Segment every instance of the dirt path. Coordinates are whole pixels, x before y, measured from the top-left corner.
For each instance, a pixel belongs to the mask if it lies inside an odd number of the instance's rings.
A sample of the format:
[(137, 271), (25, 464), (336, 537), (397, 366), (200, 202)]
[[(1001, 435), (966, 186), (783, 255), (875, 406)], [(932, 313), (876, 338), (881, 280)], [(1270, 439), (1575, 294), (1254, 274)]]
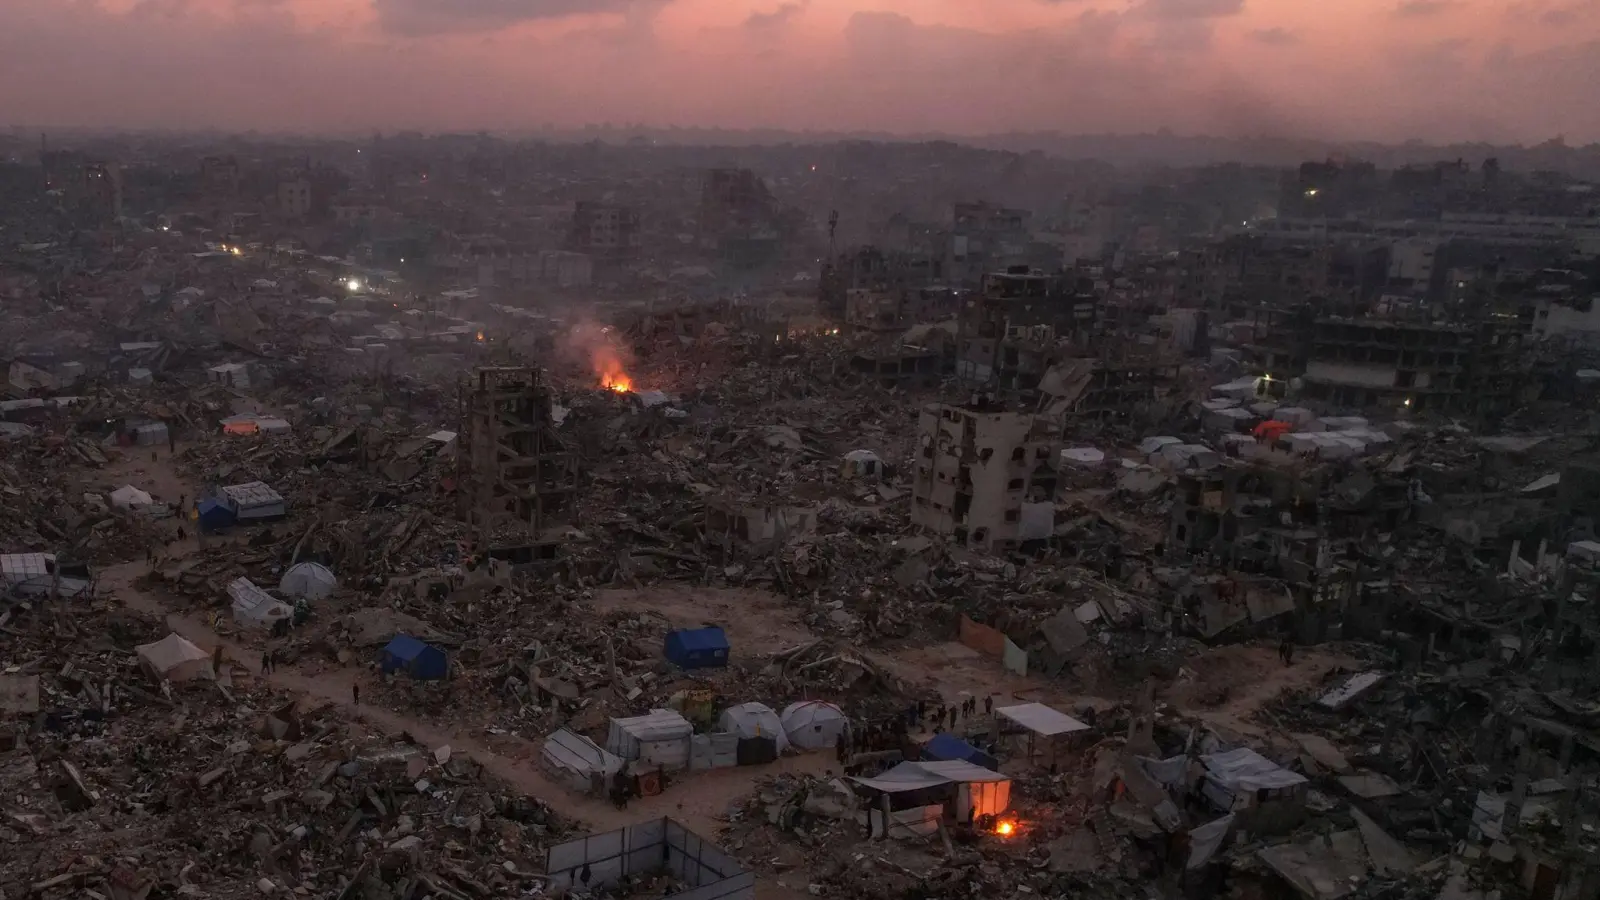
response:
[[(268, 684), (332, 706), (350, 720), (359, 721), (394, 737), (405, 735), (432, 750), (445, 745), (470, 756), (492, 774), (519, 791), (542, 800), (562, 814), (581, 821), (594, 831), (607, 831), (654, 817), (672, 816), (697, 833), (715, 840), (729, 807), (752, 793), (759, 778), (786, 772), (824, 774), (834, 762), (828, 752), (784, 757), (767, 766), (728, 768), (693, 774), (655, 797), (636, 798), (622, 811), (608, 802), (579, 795), (548, 779), (538, 767), (539, 746), (515, 735), (494, 735), (499, 751), (474, 736), (469, 728), (446, 730), (397, 711), (354, 702), (352, 688), (372, 681), (366, 670), (349, 668), (304, 673), (299, 666), (285, 666), (265, 676)], [(206, 651), (222, 645), (232, 666), (261, 678), (260, 649), (219, 636), (201, 617), (173, 611), (160, 597), (135, 587), (132, 582), (149, 570), (144, 562), (113, 565), (101, 573), (100, 584), (130, 608), (163, 618), (168, 627)], [(806, 894), (759, 877), (756, 895), (759, 900), (796, 900)]]

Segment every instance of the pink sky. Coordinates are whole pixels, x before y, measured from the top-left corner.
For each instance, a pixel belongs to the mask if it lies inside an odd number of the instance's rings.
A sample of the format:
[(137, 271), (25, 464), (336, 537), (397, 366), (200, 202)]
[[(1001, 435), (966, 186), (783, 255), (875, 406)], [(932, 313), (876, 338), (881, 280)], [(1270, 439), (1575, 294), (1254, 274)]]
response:
[(375, 128), (492, 129), (599, 122), (967, 134), (1016, 129), (1075, 133), (1144, 131), (1362, 139), (1540, 141), (1561, 133), (1571, 143), (1600, 140), (1600, 0), (978, 0), (3, 0), (0, 4), (0, 124), (251, 128), (364, 132)]

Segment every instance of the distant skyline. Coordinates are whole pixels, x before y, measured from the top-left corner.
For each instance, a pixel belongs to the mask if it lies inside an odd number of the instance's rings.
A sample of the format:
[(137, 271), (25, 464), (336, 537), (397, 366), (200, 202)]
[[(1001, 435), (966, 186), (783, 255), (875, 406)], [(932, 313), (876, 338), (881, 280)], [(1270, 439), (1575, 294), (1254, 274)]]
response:
[(1539, 142), (1561, 134), (1570, 145), (1600, 140), (1600, 0), (1055, 0), (118, 0), (5, 0), (0, 3), (0, 122), (43, 127), (169, 128), (319, 132), (571, 128), (602, 122), (671, 126), (966, 135), (1018, 131), (1205, 134), (1226, 137), (1268, 136), (1336, 141)]

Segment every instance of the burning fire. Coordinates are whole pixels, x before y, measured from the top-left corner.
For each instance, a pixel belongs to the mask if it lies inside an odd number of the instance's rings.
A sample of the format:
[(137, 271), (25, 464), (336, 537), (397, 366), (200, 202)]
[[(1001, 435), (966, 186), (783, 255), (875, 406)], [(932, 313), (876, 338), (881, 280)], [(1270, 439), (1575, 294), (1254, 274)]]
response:
[(1015, 830), (1015, 824), (1008, 820), (1000, 820), (995, 827), (995, 833), (1003, 837), (1011, 836)]
[(633, 384), (630, 377), (619, 370), (602, 373), (602, 387), (618, 393), (630, 393), (633, 389)]

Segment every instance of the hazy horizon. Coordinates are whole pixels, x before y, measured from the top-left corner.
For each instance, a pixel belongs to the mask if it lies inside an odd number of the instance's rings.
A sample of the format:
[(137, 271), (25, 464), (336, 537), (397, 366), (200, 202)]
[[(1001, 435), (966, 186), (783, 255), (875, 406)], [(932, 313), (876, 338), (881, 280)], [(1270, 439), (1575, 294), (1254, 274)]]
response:
[(1290, 0), (791, 0), (10, 0), (0, 6), (0, 120), (43, 128), (206, 130), (336, 134), (399, 130), (515, 132), (609, 122), (668, 127), (959, 137), (1025, 132), (1263, 137), (1333, 141), (1537, 143), (1559, 135), (1574, 145), (1600, 140), (1600, 114), (1588, 85), (1600, 82), (1600, 0), (1347, 0), (1337, 10)]

